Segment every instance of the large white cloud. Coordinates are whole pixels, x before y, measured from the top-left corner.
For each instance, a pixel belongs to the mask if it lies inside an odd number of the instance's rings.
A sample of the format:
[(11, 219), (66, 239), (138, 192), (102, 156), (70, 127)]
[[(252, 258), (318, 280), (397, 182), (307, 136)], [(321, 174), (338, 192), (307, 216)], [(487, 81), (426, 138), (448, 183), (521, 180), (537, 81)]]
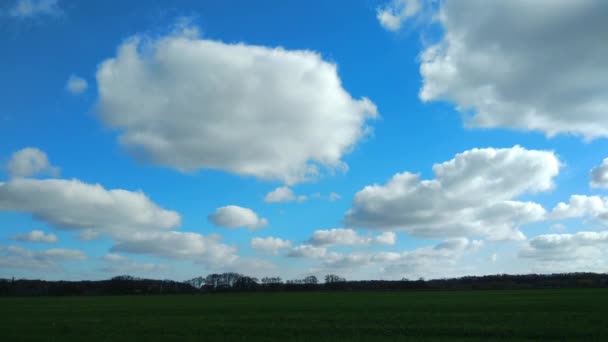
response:
[(571, 133), (590, 138), (608, 136), (608, 52), (608, 45), (604, 43), (608, 25), (608, 1), (541, 0), (533, 1), (522, 0), (504, 1), (469, 0), (448, 0), (442, 2), (438, 18), (444, 34), (438, 43), (429, 47), (422, 53), (420, 70), (423, 80), (420, 98), (425, 101), (446, 100), (454, 103), (461, 112), (472, 115), (466, 121), (468, 125), (479, 127), (502, 127), (541, 131), (550, 136), (559, 133)]
[(46, 243), (55, 243), (59, 240), (56, 235), (51, 233), (46, 233), (41, 230), (34, 230), (28, 233), (13, 236), (13, 239), (17, 241), (37, 242)]
[(355, 100), (342, 86), (335, 64), (326, 61), (316, 52), (301, 50), (294, 51), (242, 44), (231, 44), (199, 38), (195, 29), (186, 28), (183, 33), (175, 33), (156, 39), (138, 36), (128, 40), (119, 47), (117, 56), (102, 62), (97, 73), (99, 96), (99, 115), (106, 124), (119, 130), (121, 144), (138, 157), (151, 162), (185, 171), (209, 168), (266, 179), (276, 179), (291, 184), (314, 177), (320, 171), (319, 166), (331, 169), (347, 167), (341, 159), (367, 133), (366, 119), (377, 116), (375, 105), (367, 99)]
[(251, 239), (251, 247), (256, 250), (266, 253), (273, 254), (278, 254), (280, 250), (285, 249), (291, 247), (292, 243), (291, 241), (273, 237), (269, 237), (265, 238), (256, 237)]
[(235, 205), (230, 205), (218, 208), (217, 208), (215, 212), (208, 217), (209, 221), (220, 227), (233, 228), (246, 227), (250, 229), (257, 229), (268, 225), (268, 220), (264, 218), (260, 218), (253, 210)]
[(608, 158), (605, 158), (599, 166), (593, 168), (590, 172), (590, 187), (595, 188), (608, 188)]
[(511, 148), (497, 149), (492, 148), (474, 149), (456, 155), (454, 159), (433, 166), (435, 179), (421, 180), (419, 175), (406, 172), (397, 174), (385, 185), (376, 184), (367, 186), (355, 195), (352, 208), (346, 213), (345, 222), (350, 226), (403, 231), (415, 236), (430, 237), (442, 237), (482, 236), (492, 239), (522, 239), (523, 235), (519, 229), (520, 225), (544, 219), (545, 211), (543, 207), (533, 202), (522, 202), (515, 200), (520, 196), (553, 189), (553, 179), (559, 172), (560, 162), (553, 152), (545, 151), (529, 150), (516, 146)]
[(93, 237), (101, 235), (110, 235), (116, 237), (126, 236), (135, 231), (166, 230), (175, 228), (179, 226), (181, 219), (178, 213), (164, 209), (155, 204), (143, 192), (135, 192), (119, 189), (106, 190), (99, 184), (87, 184), (77, 180), (49, 179), (40, 180), (34, 179), (16, 178), (4, 183), (0, 183), (0, 211), (12, 211), (30, 213), (36, 219), (44, 221), (59, 229), (77, 230), (86, 236)]
[(28, 177), (40, 173), (47, 173), (55, 176), (59, 174), (59, 168), (51, 165), (45, 152), (37, 148), (31, 147), (27, 147), (13, 153), (8, 163), (7, 168), (11, 177)]
[(348, 245), (368, 245), (372, 244), (385, 245), (394, 245), (396, 242), (396, 234), (392, 232), (387, 232), (374, 236), (362, 236), (352, 229), (340, 228), (334, 228), (336, 229), (320, 230), (314, 231), (309, 241), (310, 244), (317, 246)]

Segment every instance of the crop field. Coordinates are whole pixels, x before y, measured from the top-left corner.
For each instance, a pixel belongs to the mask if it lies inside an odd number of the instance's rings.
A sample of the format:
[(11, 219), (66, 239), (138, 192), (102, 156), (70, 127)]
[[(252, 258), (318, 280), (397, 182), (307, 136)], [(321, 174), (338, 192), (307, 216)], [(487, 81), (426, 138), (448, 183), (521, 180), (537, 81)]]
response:
[(566, 290), (482, 291), (456, 292), (313, 292), (281, 293), (242, 293), (166, 296), (0, 298), (0, 341), (167, 341), (171, 340), (188, 341), (475, 341), (608, 341), (608, 289), (573, 289)]

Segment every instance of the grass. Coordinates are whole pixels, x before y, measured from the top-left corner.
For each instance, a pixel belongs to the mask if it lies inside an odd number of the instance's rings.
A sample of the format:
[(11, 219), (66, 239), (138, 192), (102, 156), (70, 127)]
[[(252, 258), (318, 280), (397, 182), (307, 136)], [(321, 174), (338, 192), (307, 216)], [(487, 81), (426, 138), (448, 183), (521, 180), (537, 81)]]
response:
[(436, 341), (608, 341), (608, 289), (569, 289), (564, 290), (486, 291), (456, 292), (342, 292), (256, 293), (179, 296), (70, 297), (0, 298), (0, 341), (166, 341), (170, 340), (191, 341)]

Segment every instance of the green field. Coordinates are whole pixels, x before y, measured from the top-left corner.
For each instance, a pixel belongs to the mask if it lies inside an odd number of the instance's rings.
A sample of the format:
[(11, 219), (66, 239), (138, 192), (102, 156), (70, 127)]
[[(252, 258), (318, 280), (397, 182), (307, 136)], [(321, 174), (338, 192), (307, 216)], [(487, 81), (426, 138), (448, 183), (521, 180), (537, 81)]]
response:
[(608, 289), (579, 289), (574, 290), (479, 291), (475, 292), (402, 292), (260, 293), (164, 296), (0, 298), (0, 341), (165, 341), (169, 340), (190, 341), (226, 340), (231, 341), (484, 341), (492, 340), (507, 341), (608, 341)]

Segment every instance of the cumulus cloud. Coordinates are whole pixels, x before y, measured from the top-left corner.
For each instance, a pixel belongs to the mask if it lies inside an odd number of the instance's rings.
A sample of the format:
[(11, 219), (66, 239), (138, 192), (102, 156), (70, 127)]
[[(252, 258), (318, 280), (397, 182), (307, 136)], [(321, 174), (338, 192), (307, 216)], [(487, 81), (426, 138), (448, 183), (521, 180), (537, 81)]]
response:
[(12, 246), (0, 247), (0, 268), (20, 269), (47, 270), (56, 270), (61, 268), (60, 262), (71, 261), (85, 260), (87, 257), (85, 253), (79, 250), (57, 248), (38, 251), (33, 251), (20, 247)]
[(269, 203), (290, 202), (297, 201), (301, 202), (307, 200), (307, 195), (300, 195), (296, 196), (292, 190), (292, 189), (287, 186), (281, 186), (283, 187), (278, 187), (272, 191), (267, 194), (264, 199), (264, 202)]
[(268, 225), (267, 219), (258, 217), (258, 215), (251, 209), (233, 205), (229, 205), (223, 207), (217, 208), (215, 212), (208, 217), (209, 221), (218, 226), (226, 228), (235, 228), (246, 227), (250, 229), (257, 229)]
[(318, 247), (311, 245), (304, 244), (293, 248), (289, 251), (287, 255), (288, 257), (303, 258), (320, 258), (324, 257), (327, 253), (327, 249), (324, 247)]
[(278, 254), (282, 250), (291, 247), (292, 243), (291, 241), (273, 237), (262, 238), (256, 237), (251, 240), (251, 247), (255, 250), (270, 254), (274, 254), (274, 255)]
[(403, 231), (415, 236), (444, 238), (449, 237), (482, 236), (495, 240), (508, 239), (520, 239), (524, 237), (519, 229), (520, 225), (545, 219), (545, 209), (537, 203), (515, 201), (519, 196), (553, 189), (553, 178), (558, 174), (560, 162), (553, 152), (545, 151), (529, 150), (516, 146), (511, 148), (497, 149), (492, 148), (474, 149), (458, 154), (452, 160), (432, 166), (436, 178), (429, 180), (421, 180), (419, 175), (406, 172), (397, 174), (384, 185), (375, 184), (367, 186), (355, 195), (352, 208), (346, 213), (345, 222), (350, 226)]
[(101, 63), (97, 73), (99, 95), (98, 112), (103, 122), (119, 131), (119, 141), (129, 152), (146, 161), (184, 171), (204, 169), (220, 169), (237, 174), (278, 180), (291, 184), (314, 178), (324, 169), (333, 170), (347, 168), (342, 158), (369, 130), (366, 121), (377, 116), (376, 106), (368, 98), (354, 99), (342, 86), (335, 64), (325, 61), (317, 52), (302, 50), (297, 51), (242, 44), (231, 44), (199, 38), (192, 28), (182, 27), (184, 33), (174, 33), (157, 39), (140, 36), (133, 37), (121, 45), (116, 56)]
[(422, 52), (420, 70), (423, 80), (420, 97), (423, 101), (446, 100), (454, 103), (459, 110), (467, 115), (467, 125), (475, 127), (502, 127), (543, 132), (549, 136), (561, 133), (569, 133), (583, 136), (588, 139), (608, 136), (608, 118), (605, 114), (608, 103), (608, 99), (605, 95), (608, 89), (608, 47), (603, 42), (603, 35), (608, 29), (608, 1), (573, 1), (565, 0), (523, 1), (448, 0), (442, 2), (438, 18), (444, 34), (438, 43), (428, 47)]
[(608, 223), (608, 198), (606, 197), (581, 195), (572, 195), (570, 198), (568, 203), (562, 202), (558, 203), (553, 209), (551, 213), (551, 218), (555, 220), (587, 217), (601, 222)]
[(34, 230), (26, 234), (17, 235), (13, 236), (13, 240), (20, 241), (34, 242), (51, 243), (56, 243), (58, 240), (57, 236), (51, 233), (46, 233), (40, 230)]
[(102, 258), (105, 262), (105, 265), (100, 268), (102, 272), (113, 274), (128, 274), (132, 275), (143, 274), (147, 274), (165, 271), (170, 268), (165, 264), (147, 263), (140, 263), (132, 261), (125, 256), (113, 253), (109, 253)]
[(331, 192), (328, 197), (329, 201), (335, 201), (340, 199), (341, 197), (340, 195), (335, 192)]
[(164, 232), (137, 232), (116, 242), (111, 249), (112, 252), (118, 252), (138, 254), (148, 254), (173, 259), (184, 259), (193, 260), (210, 266), (217, 267), (234, 263), (239, 258), (236, 254), (236, 247), (223, 244), (219, 235), (213, 234), (205, 236), (197, 233), (172, 231)]
[(519, 252), (519, 257), (531, 261), (535, 270), (542, 272), (573, 272), (590, 271), (603, 272), (607, 265), (606, 261), (608, 256), (606, 253), (608, 242), (608, 232), (605, 231), (601, 232), (579, 232), (575, 234), (551, 234), (538, 236), (530, 240)]
[(17, 0), (14, 5), (9, 11), (9, 15), (13, 17), (22, 18), (29, 18), (41, 15), (56, 15), (60, 13), (60, 10), (58, 6), (58, 0)]
[(55, 176), (59, 174), (60, 169), (54, 166), (50, 163), (46, 153), (38, 148), (28, 147), (13, 153), (7, 165), (8, 171), (11, 177), (29, 177), (41, 173), (46, 173)]
[(590, 187), (595, 188), (608, 188), (608, 157), (598, 166), (593, 168), (590, 172)]
[(382, 276), (396, 279), (405, 278), (459, 276), (470, 270), (460, 264), (461, 259), (468, 254), (476, 253), (484, 242), (477, 240), (469, 240), (465, 238), (455, 238), (443, 242), (433, 247), (422, 247), (410, 251), (394, 252), (383, 252), (369, 253), (355, 252), (346, 254), (336, 253), (327, 253), (317, 257), (322, 259), (322, 263), (314, 270), (320, 272), (347, 272), (366, 267), (371, 267), (375, 269), (380, 269)]
[(35, 179), (16, 178), (4, 183), (0, 183), (0, 211), (9, 211), (30, 213), (34, 218), (48, 223), (58, 229), (77, 230), (89, 237), (95, 237), (101, 235), (109, 235), (115, 237), (121, 237), (135, 231), (164, 230), (172, 229), (179, 226), (181, 219), (178, 213), (164, 209), (155, 204), (142, 192), (135, 192), (119, 189), (106, 190), (99, 184), (87, 184), (77, 180), (49, 179), (40, 180)]
[(72, 75), (71, 75), (68, 80), (66, 84), (66, 89), (71, 93), (74, 95), (78, 95), (84, 93), (88, 87), (88, 84), (86, 80), (78, 76)]
[(396, 242), (396, 234), (393, 232), (385, 232), (376, 236), (362, 236), (353, 230), (352, 229), (338, 228), (325, 230), (316, 230), (308, 241), (311, 244), (315, 246), (349, 245), (368, 245), (372, 244), (385, 245), (394, 245)]
[(421, 0), (392, 0), (385, 5), (377, 9), (377, 18), (383, 28), (390, 31), (397, 31), (402, 28), (403, 23), (409, 19), (411, 19), (419, 13), (422, 7)]

